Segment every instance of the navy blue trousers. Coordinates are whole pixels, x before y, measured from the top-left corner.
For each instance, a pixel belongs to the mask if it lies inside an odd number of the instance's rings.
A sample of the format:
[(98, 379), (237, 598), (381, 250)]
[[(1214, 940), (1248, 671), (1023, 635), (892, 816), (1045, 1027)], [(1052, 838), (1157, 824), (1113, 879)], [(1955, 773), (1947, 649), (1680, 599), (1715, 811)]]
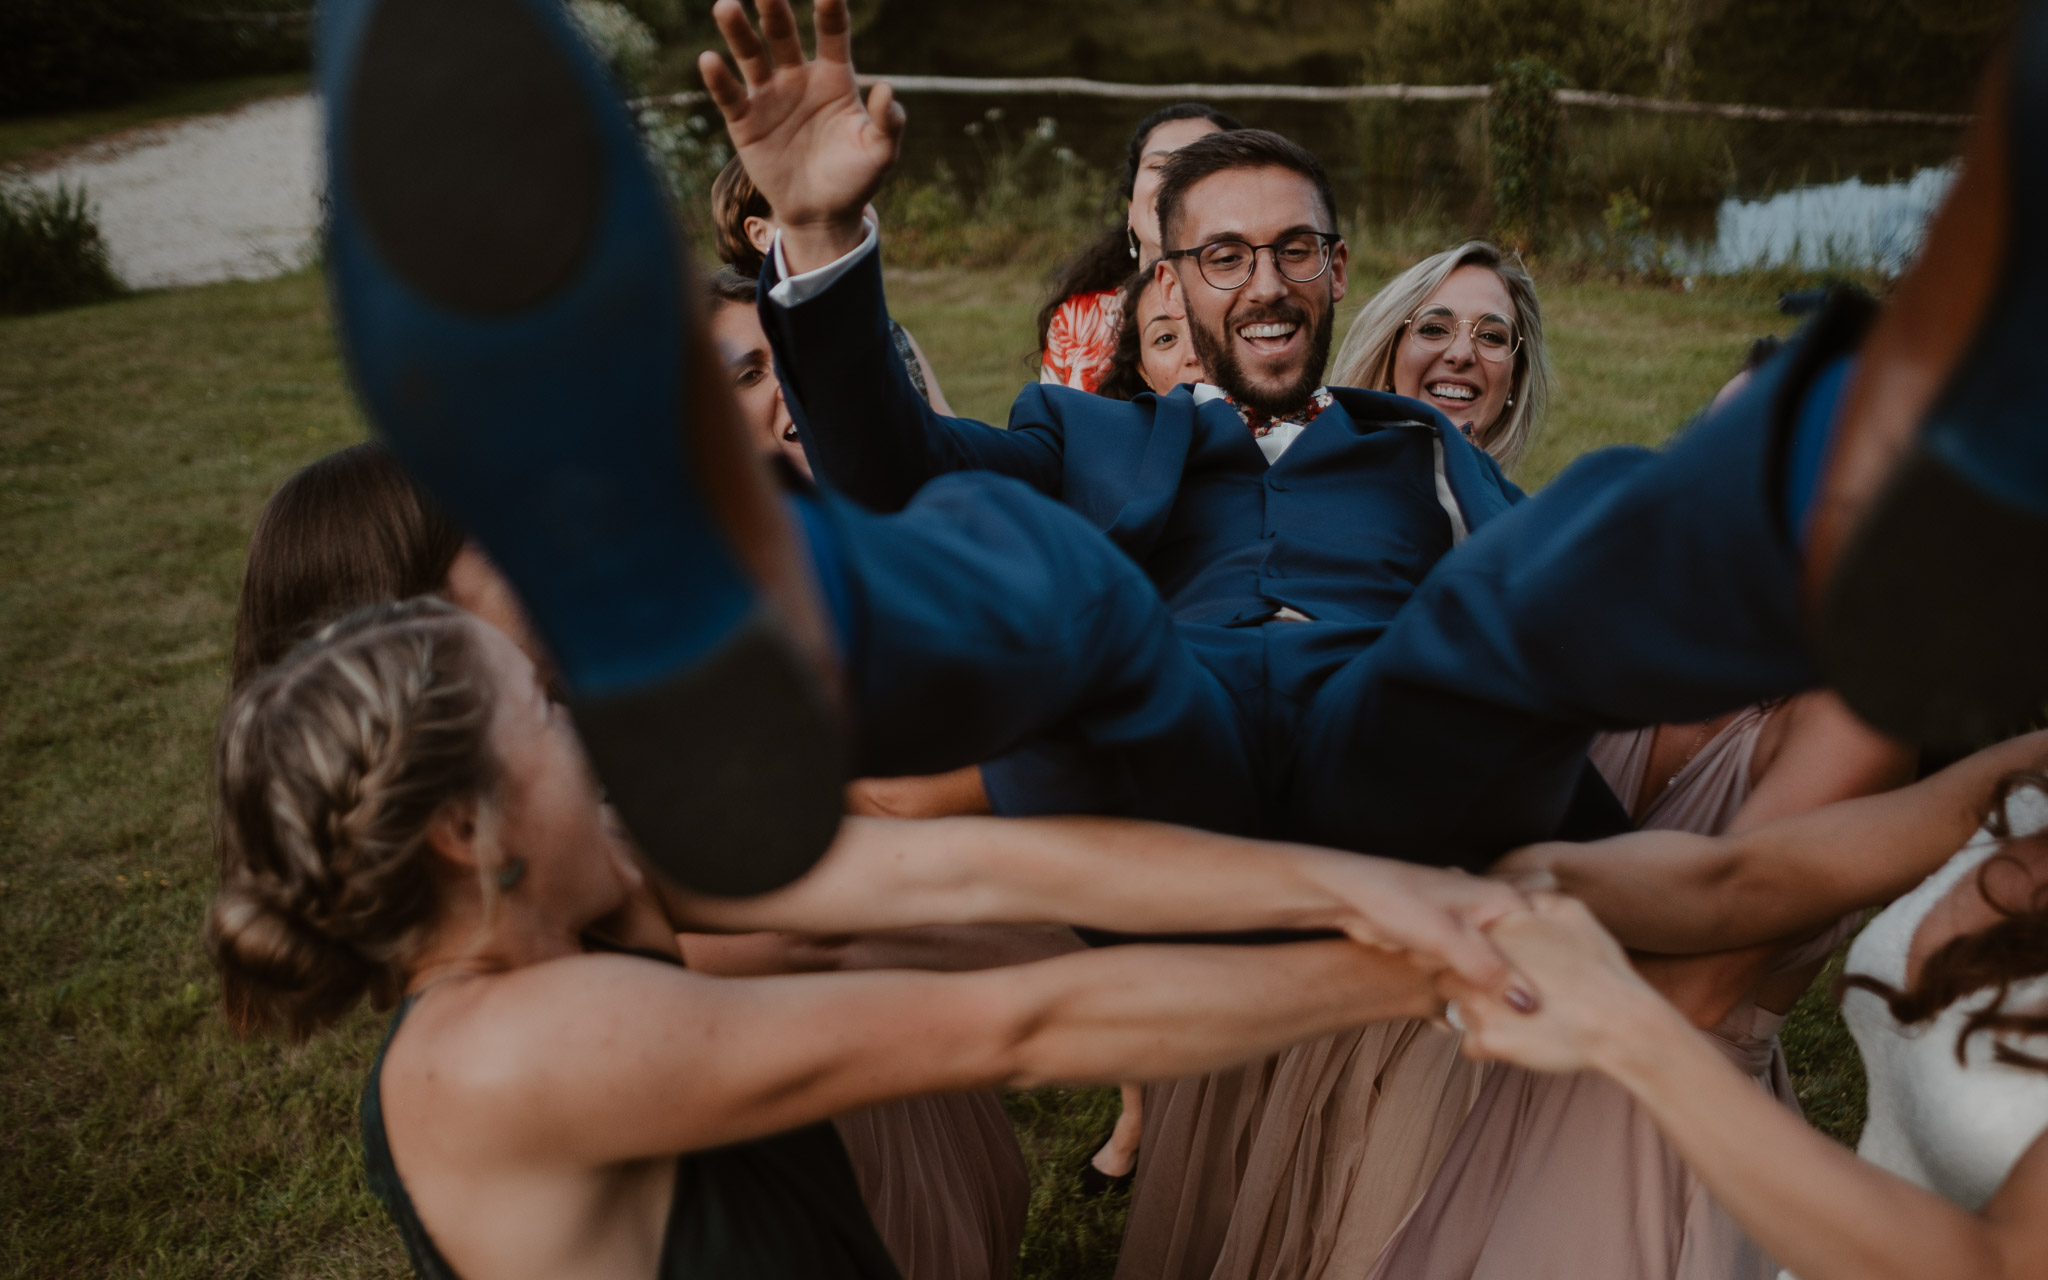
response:
[(1338, 624), (1284, 621), (1237, 629), (1176, 623), (1142, 570), (1076, 513), (1016, 482), (984, 473), (955, 473), (929, 483), (902, 512), (881, 516), (824, 496), (809, 525), (822, 573), (840, 600), (857, 721), (856, 767), (866, 775), (904, 775), (981, 763), (999, 813), (1114, 812), (1476, 869), (1510, 846), (1558, 835), (1585, 794), (1587, 744), (1598, 730), (1696, 719), (1817, 684), (1799, 616), (1797, 557), (1781, 509), (1782, 429), (1806, 360), (1796, 347), (1762, 370), (1743, 395), (1698, 421), (1662, 451), (1616, 448), (1585, 456), (1533, 498), (1484, 526), (1441, 560), (1379, 638)]

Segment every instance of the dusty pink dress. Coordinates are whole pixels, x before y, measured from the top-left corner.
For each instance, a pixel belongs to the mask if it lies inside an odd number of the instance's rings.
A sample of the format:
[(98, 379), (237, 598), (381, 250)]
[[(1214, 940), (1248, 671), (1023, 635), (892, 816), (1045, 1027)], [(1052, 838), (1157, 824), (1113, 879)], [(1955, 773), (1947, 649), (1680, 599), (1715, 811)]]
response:
[(906, 1280), (1009, 1280), (1023, 1238), (1030, 1190), (1024, 1157), (998, 1094), (993, 1089), (902, 1098), (839, 1116), (834, 1120), (879, 1233)]
[[(1774, 1280), (1776, 1268), (1718, 1205), (1622, 1088), (1600, 1074), (1548, 1075), (1502, 1065), (1492, 1072), (1433, 1182), (1368, 1274), (1369, 1280)], [(1753, 707), (1704, 745), (1640, 817), (1639, 826), (1713, 833), (1726, 827), (1749, 794), (1754, 750), (1769, 711)], [(1713, 1044), (1789, 1107), (1798, 1108), (1775, 1034), (1782, 1019), (1745, 1001), (1708, 1037)], [(1619, 796), (1639, 794), (1654, 730), (1602, 735), (1592, 758)], [(1780, 970), (1799, 967), (1830, 951), (1843, 935), (1833, 931), (1780, 960)]]
[(1271, 1057), (1231, 1070), (1146, 1087), (1143, 1132), (1131, 1210), (1116, 1272), (1117, 1280), (1217, 1280), (1351, 1278), (1362, 1274), (1440, 1164), (1476, 1094), (1485, 1069), (1459, 1056), (1456, 1035), (1431, 1023), (1406, 1021), (1377, 1024), (1299, 1044)]

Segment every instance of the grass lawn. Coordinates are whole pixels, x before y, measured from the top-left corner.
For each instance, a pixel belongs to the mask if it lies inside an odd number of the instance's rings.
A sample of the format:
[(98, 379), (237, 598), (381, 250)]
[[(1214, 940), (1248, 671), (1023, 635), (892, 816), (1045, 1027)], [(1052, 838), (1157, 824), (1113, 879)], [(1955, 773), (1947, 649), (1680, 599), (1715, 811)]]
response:
[(0, 166), (32, 164), (53, 152), (141, 126), (227, 111), (261, 99), (304, 92), (310, 85), (309, 73), (301, 71), (224, 78), (177, 85), (130, 103), (89, 111), (71, 111), (41, 115), (0, 117)]
[[(246, 536), (259, 503), (289, 471), (363, 434), (341, 378), (316, 276), (150, 294), (69, 312), (0, 321), (0, 745), (0, 1169), (0, 1276), (402, 1276), (398, 1240), (361, 1184), (354, 1101), (382, 1023), (366, 1011), (306, 1048), (236, 1041), (225, 1032), (198, 934), (211, 877), (206, 800), (207, 748), (224, 687), (231, 614)], [(1786, 328), (1761, 290), (1720, 284), (1690, 295), (1596, 283), (1544, 282), (1562, 387), (1555, 418), (1524, 479), (1538, 483), (1587, 447), (1659, 440), (1708, 397), (1755, 335)], [(891, 285), (898, 317), (918, 335), (957, 408), (999, 420), (1027, 371), (1037, 278), (1020, 271), (901, 273)], [(1110, 1090), (1046, 1090), (1013, 1100), (1036, 1175), (1026, 1277), (1107, 1276), (1122, 1206), (1078, 1199), (1067, 1179), (1114, 1110)], [(1861, 1076), (1832, 1013), (1812, 997), (1788, 1033), (1800, 1079), (1835, 1133), (1852, 1135), (1861, 1122)]]

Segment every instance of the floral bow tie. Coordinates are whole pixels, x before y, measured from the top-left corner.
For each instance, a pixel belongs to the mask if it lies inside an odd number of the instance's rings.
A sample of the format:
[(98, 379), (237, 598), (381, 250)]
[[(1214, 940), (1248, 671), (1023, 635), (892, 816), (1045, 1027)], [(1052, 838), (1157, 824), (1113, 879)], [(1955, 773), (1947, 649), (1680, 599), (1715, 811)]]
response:
[(1233, 406), (1255, 437), (1262, 437), (1281, 426), (1306, 426), (1334, 403), (1334, 396), (1326, 386), (1317, 389), (1303, 407), (1292, 413), (1279, 416), (1270, 416), (1244, 405), (1227, 395), (1222, 398)]

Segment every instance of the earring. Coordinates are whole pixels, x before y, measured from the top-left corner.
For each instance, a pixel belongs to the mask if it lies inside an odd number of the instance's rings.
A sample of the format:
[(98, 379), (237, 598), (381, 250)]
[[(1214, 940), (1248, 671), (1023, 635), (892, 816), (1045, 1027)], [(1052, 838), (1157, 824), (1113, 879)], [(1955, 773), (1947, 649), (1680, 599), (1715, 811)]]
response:
[(1129, 256), (1134, 260), (1138, 259), (1140, 249), (1139, 242), (1134, 229), (1127, 224), (1126, 228)]
[(524, 859), (516, 856), (507, 860), (495, 873), (494, 879), (499, 889), (509, 891), (515, 888), (522, 880), (527, 870), (527, 864)]
[(1512, 406), (1514, 402), (1513, 397), (1509, 395), (1505, 402), (1507, 406)]

